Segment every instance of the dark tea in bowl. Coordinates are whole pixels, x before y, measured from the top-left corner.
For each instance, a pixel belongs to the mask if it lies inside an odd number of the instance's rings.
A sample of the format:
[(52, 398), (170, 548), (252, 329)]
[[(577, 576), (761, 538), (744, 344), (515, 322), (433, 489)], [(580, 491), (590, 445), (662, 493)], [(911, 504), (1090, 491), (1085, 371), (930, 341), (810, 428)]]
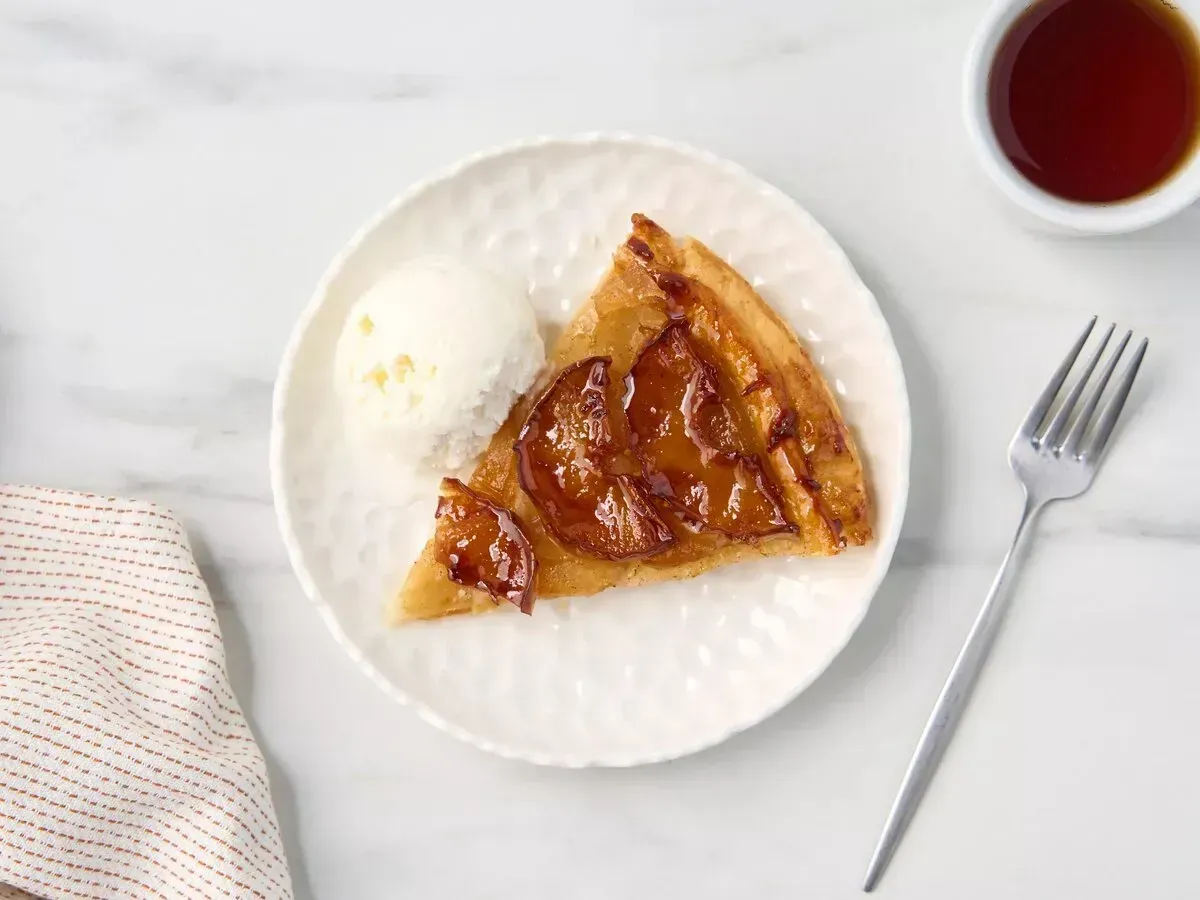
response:
[(986, 171), (1009, 198), (1046, 222), (1082, 233), (1115, 233), (1135, 230), (1170, 217), (1200, 197), (1200, 49), (1197, 26), (1200, 0), (1168, 3), (1157, 0), (1003, 0), (992, 7), (978, 31), (966, 61), (963, 109), (970, 140)]

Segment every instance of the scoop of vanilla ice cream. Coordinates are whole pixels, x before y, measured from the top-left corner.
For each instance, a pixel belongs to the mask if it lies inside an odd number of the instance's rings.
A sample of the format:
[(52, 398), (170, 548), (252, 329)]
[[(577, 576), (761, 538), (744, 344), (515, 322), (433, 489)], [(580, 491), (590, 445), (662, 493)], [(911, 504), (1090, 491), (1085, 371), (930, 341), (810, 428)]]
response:
[(441, 469), (457, 469), (481, 451), (508, 415), (517, 398), (531, 386), (546, 358), (534, 313), (522, 288), (494, 274), (449, 258), (431, 257), (412, 260), (389, 273), (365, 292), (349, 313), (336, 349), (335, 386), (347, 410), (349, 423), (360, 435), (405, 462)]

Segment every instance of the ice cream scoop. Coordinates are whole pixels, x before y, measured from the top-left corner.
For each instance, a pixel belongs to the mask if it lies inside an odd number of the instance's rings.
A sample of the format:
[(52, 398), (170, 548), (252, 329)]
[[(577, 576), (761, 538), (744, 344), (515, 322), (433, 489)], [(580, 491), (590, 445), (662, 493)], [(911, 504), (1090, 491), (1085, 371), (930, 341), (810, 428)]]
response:
[(529, 389), (546, 359), (536, 319), (522, 286), (486, 270), (449, 257), (423, 257), (406, 262), (381, 278), (362, 295), (346, 318), (335, 354), (335, 387), (344, 404), (351, 431), (403, 461), (432, 469), (458, 469), (481, 451), (506, 418), (518, 397)]

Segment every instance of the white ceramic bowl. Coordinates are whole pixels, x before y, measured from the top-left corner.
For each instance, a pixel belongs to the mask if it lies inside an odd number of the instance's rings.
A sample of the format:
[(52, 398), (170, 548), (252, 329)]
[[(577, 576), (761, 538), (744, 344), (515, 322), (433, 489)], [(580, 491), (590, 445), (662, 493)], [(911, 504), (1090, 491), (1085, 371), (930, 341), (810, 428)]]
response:
[[(830, 236), (792, 200), (733, 163), (670, 142), (626, 136), (587, 135), (563, 140), (540, 139), (480, 154), (408, 190), (365, 226), (333, 262), (297, 324), (281, 365), (274, 399), (271, 450), (272, 483), (281, 531), (298, 577), (342, 646), (377, 684), (430, 722), (486, 750), (535, 762), (565, 766), (626, 765), (668, 759), (711, 745), (761, 720), (804, 689), (850, 639), (887, 568), (898, 537), (908, 491), (910, 436), (908, 399), (898, 356), (876, 302)], [(333, 352), (347, 313), (361, 292), (401, 260), (443, 252), (521, 279), (548, 335), (565, 323), (608, 266), (635, 210), (647, 213), (677, 234), (695, 234), (739, 269), (798, 331), (834, 390), (866, 460), (875, 507), (875, 541), (830, 559), (769, 559), (730, 566), (687, 581), (610, 591), (595, 597), (540, 601), (532, 618), (506, 607), (488, 615), (386, 628), (382, 609), (432, 529), (436, 482), (422, 484), (387, 466), (369, 465), (347, 438), (331, 375)]]
[[(1035, 4), (1035, 0), (997, 0), (988, 11), (977, 29), (966, 56), (963, 79), (963, 115), (970, 143), (985, 172), (1003, 193), (1025, 212), (1058, 229), (1081, 234), (1118, 234), (1142, 229), (1175, 215), (1200, 198), (1200, 153), (1193, 153), (1192, 158), (1166, 181), (1152, 191), (1121, 202), (1106, 204), (1088, 204), (1069, 201), (1051, 195), (1030, 182), (1012, 165), (1001, 150), (990, 119), (988, 104), (988, 85), (990, 72), (998, 47), (1009, 29), (1024, 12)], [(1200, 19), (1200, 0), (1174, 0), (1174, 4), (1196, 28)]]

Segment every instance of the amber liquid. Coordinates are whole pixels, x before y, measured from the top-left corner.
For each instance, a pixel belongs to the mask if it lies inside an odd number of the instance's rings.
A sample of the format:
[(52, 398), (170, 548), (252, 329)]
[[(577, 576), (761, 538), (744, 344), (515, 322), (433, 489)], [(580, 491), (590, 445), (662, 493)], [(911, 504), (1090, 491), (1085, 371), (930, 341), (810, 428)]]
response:
[(1001, 150), (1028, 180), (1048, 192), (1069, 200), (1090, 203), (1113, 203), (1149, 192), (1170, 178), (1197, 149), (1200, 112), (1200, 52), (1195, 31), (1182, 14), (1161, 0), (1043, 0), (1024, 13), (1002, 40), (990, 74), (989, 113)]

